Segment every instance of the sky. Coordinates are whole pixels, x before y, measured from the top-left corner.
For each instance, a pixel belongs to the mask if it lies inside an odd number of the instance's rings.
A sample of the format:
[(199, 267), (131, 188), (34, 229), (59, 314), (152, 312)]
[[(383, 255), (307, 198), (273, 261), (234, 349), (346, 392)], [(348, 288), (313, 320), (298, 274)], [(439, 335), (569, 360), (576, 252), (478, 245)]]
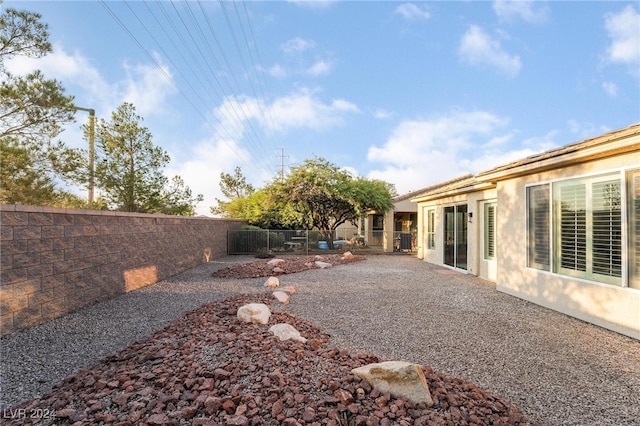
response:
[[(77, 106), (95, 109), (97, 118), (107, 120), (124, 101), (133, 103), (153, 137), (153, 143), (168, 151), (171, 161), (164, 171), (169, 178), (179, 174), (194, 193), (205, 195), (196, 212), (205, 216), (221, 195), (218, 176), (240, 167), (245, 178), (258, 189), (307, 160), (320, 156), (360, 177), (386, 180), (402, 194), (468, 173), (474, 173), (640, 122), (640, 2), (617, 1), (305, 1), (4, 1), (0, 6), (39, 12), (49, 29), (53, 52), (41, 59), (13, 58), (5, 65), (16, 75), (37, 69), (60, 82)], [(81, 110), (59, 138), (71, 147), (87, 148), (80, 128), (89, 118)]]

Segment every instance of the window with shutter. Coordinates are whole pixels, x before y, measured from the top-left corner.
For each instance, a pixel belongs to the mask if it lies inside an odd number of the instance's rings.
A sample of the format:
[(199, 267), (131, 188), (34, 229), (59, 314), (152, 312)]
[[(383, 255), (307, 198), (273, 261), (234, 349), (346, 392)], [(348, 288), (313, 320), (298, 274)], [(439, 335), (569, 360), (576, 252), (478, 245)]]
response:
[(431, 250), (435, 250), (435, 209), (427, 210), (427, 249)]
[(633, 288), (640, 289), (640, 170), (633, 170), (628, 173), (628, 198), (629, 238), (629, 286)]
[(560, 203), (559, 245), (560, 267), (572, 270), (581, 271), (586, 271), (586, 194), (585, 185), (584, 184), (562, 186), (560, 189), (559, 205)]
[[(547, 184), (529, 186), (526, 190), (528, 241), (528, 267), (549, 271), (552, 263), (552, 272), (615, 285), (625, 285), (640, 289), (640, 169), (626, 171), (626, 187), (621, 172), (604, 175), (557, 181)], [(549, 241), (553, 241), (553, 256), (551, 256)], [(550, 215), (550, 205), (554, 207)], [(628, 269), (628, 280), (625, 273)]]
[(550, 188), (549, 184), (544, 184), (528, 187), (527, 190), (528, 250), (528, 267), (550, 271)]
[(485, 259), (490, 260), (495, 259), (496, 251), (496, 237), (497, 207), (496, 203), (486, 203), (484, 207), (484, 255)]
[(554, 227), (555, 233), (555, 271), (563, 274), (611, 284), (622, 285), (622, 222), (621, 199), (621, 178), (609, 175), (564, 181), (553, 184), (554, 203), (556, 210)]

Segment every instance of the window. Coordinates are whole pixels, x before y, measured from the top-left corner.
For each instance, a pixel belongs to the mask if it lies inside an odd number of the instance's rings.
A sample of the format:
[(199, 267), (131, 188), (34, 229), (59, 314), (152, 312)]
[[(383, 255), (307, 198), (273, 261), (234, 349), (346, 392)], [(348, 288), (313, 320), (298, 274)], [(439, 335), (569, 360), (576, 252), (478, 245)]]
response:
[(555, 241), (554, 262), (556, 272), (564, 274), (612, 284), (621, 284), (622, 270), (622, 234), (621, 181), (619, 176), (610, 176), (588, 178), (565, 181), (554, 184), (554, 194), (555, 216), (554, 221)]
[(487, 260), (491, 260), (495, 259), (496, 251), (496, 233), (497, 211), (497, 207), (496, 203), (486, 203), (484, 206), (484, 258)]
[(549, 222), (550, 210), (550, 188), (548, 184), (527, 187), (528, 249), (528, 266), (533, 268), (550, 271), (550, 226)]
[(427, 210), (427, 233), (426, 237), (427, 241), (427, 249), (431, 250), (435, 250), (435, 209)]
[(640, 289), (640, 170), (629, 171), (627, 178), (628, 190), (629, 232), (629, 286), (633, 288)]
[[(624, 181), (619, 173), (573, 179), (528, 187), (526, 192), (527, 214), (528, 267), (615, 285), (623, 285), (625, 270), (623, 260), (625, 251), (628, 247), (629, 286), (640, 288), (640, 279), (637, 274), (640, 269), (640, 170), (627, 172), (627, 187), (625, 192)], [(624, 209), (627, 209), (628, 227), (624, 226)], [(625, 244), (625, 229), (629, 229), (628, 236)], [(626, 191), (627, 201), (622, 198)]]

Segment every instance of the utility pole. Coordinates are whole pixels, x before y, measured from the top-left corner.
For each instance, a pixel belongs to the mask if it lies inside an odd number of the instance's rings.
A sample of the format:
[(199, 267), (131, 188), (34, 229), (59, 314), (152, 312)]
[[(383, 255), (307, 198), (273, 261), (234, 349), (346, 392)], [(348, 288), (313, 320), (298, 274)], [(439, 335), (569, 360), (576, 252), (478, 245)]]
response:
[(76, 106), (75, 109), (78, 110), (85, 111), (89, 113), (89, 166), (88, 164), (89, 171), (88, 194), (88, 201), (89, 207), (93, 207), (94, 195), (94, 187), (95, 173), (94, 169), (95, 155), (95, 111), (94, 109), (79, 107)]
[(281, 153), (278, 157), (281, 159), (280, 172), (280, 177), (281, 181), (284, 181), (284, 158), (287, 157), (288, 159), (288, 156), (285, 156), (284, 153), (284, 148), (281, 148)]

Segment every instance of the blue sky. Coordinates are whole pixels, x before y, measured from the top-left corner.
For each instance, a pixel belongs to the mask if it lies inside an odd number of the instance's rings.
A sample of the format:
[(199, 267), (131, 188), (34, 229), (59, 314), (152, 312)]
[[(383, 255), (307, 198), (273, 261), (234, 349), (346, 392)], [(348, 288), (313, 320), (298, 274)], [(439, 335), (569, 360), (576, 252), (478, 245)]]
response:
[[(37, 11), (48, 25), (55, 52), (39, 60), (16, 58), (7, 64), (10, 71), (23, 74), (35, 68), (60, 81), (79, 106), (96, 109), (97, 118), (107, 118), (123, 102), (133, 102), (156, 143), (168, 151), (172, 160), (165, 173), (181, 175), (193, 190), (206, 196), (197, 213), (207, 214), (219, 195), (218, 176), (239, 166), (249, 181), (259, 188), (281, 171), (318, 155), (363, 177), (387, 180), (402, 194), (467, 173), (475, 173), (527, 156), (640, 122), (640, 3), (619, 1), (516, 1), (434, 2), (350, 1), (172, 2), (108, 1), (6, 1), (0, 6)], [(76, 121), (60, 136), (69, 146), (85, 147), (79, 126), (87, 120), (86, 113), (79, 112)]]

